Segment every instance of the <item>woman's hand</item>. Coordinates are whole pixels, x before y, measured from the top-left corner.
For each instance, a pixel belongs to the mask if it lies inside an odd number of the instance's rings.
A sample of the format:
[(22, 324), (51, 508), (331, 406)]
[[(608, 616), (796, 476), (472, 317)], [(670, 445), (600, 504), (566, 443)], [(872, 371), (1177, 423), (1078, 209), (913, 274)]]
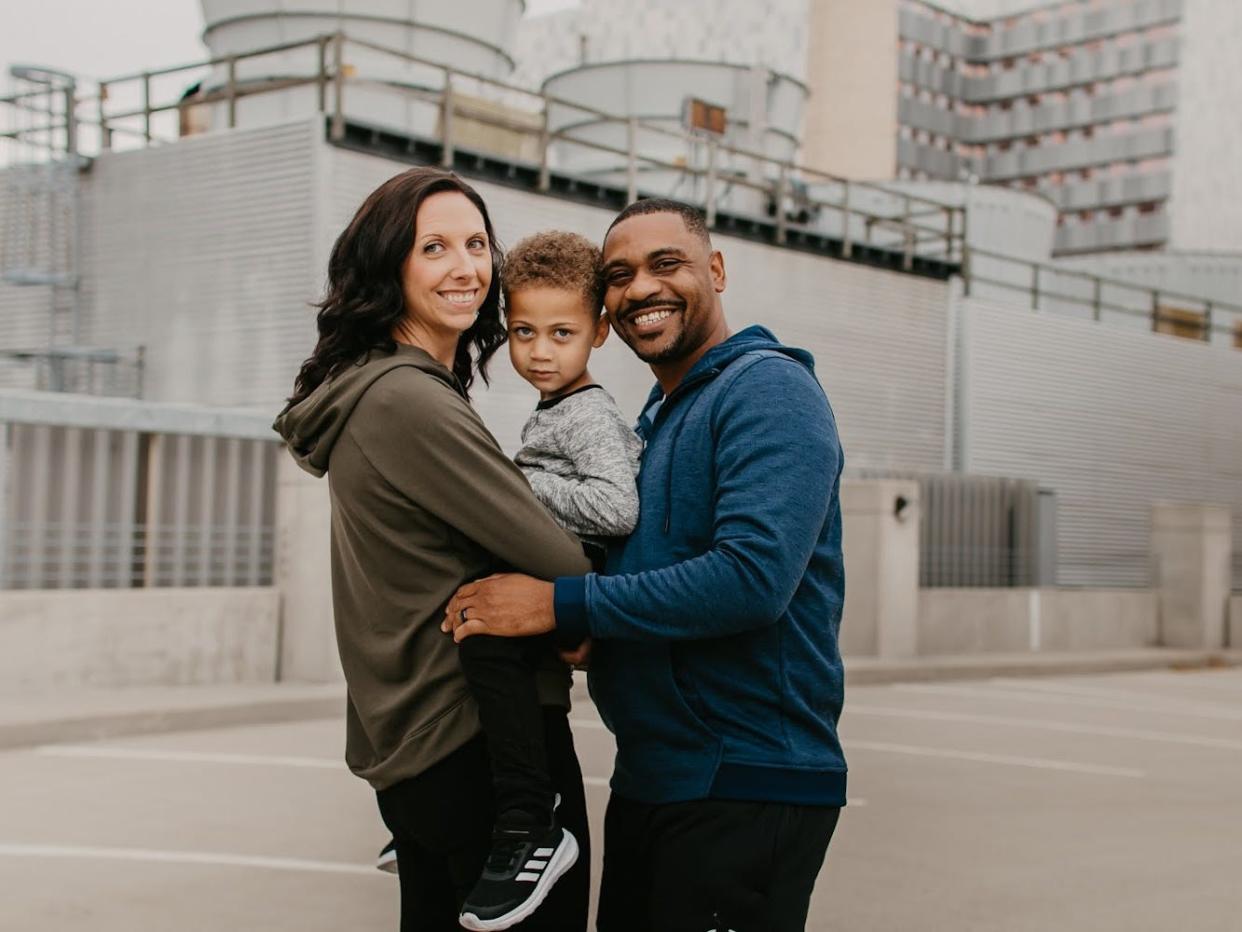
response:
[(493, 575), (460, 587), (447, 605), (441, 629), (459, 643), (465, 638), (478, 633), (504, 637), (518, 637), (538, 635), (555, 630), (555, 618), (553, 600), (554, 584), (524, 575), (511, 573)]

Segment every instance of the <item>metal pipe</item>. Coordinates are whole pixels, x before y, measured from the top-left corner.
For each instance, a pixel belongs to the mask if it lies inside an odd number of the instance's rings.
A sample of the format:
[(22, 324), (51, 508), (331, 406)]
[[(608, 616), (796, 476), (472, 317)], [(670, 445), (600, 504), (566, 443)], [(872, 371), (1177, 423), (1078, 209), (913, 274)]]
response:
[(318, 65), (317, 76), (317, 89), (318, 111), (321, 115), (327, 112), (327, 86), (328, 80), (327, 45), (329, 41), (329, 37), (325, 35), (317, 38), (317, 61)]
[(343, 59), (343, 51), (344, 33), (336, 32), (333, 38), (334, 43), (333, 54), (333, 74), (334, 96), (333, 113), (330, 132), (330, 138), (334, 141), (338, 142), (344, 139), (343, 95), (344, 80)]
[(66, 130), (66, 153), (70, 156), (76, 156), (78, 151), (78, 123), (76, 115), (76, 86), (71, 82), (64, 90), (64, 99)]
[(227, 110), (228, 114), (227, 125), (230, 130), (236, 127), (236, 100), (237, 96), (236, 79), (236, 56), (230, 56), (228, 60), (227, 75), (227, 85), (226, 89), (228, 106)]
[(454, 108), (452, 77), (453, 72), (446, 68), (444, 72), (444, 86), (442, 98), (441, 117), (441, 140), (442, 144), (441, 165), (448, 170), (452, 167), (454, 160), (454, 145), (453, 134)]
[(100, 132), (100, 147), (102, 151), (110, 151), (112, 140), (112, 133), (108, 123), (105, 105), (108, 97), (108, 83), (100, 83), (99, 87), (98, 108)]
[(1205, 302), (1203, 324), (1203, 341), (1210, 343), (1212, 340), (1212, 323), (1213, 305), (1211, 301)]
[(716, 144), (714, 139), (708, 137), (707, 144), (707, 163), (705, 183), (705, 209), (706, 223), (709, 229), (715, 229), (717, 209), (715, 188), (717, 179), (716, 168)]
[(850, 206), (851, 194), (851, 183), (846, 180), (843, 185), (841, 208), (843, 227), (842, 252), (843, 259), (852, 257), (853, 248), (852, 225), (852, 211)]
[(537, 185), (537, 191), (546, 192), (550, 189), (550, 173), (549, 150), (550, 142), (549, 105), (545, 95), (543, 102), (539, 149), (540, 149), (540, 167)]
[(1151, 318), (1153, 331), (1159, 331), (1161, 317), (1160, 312), (1160, 293), (1157, 289), (1150, 292), (1151, 304)]
[(1098, 277), (1092, 278), (1093, 288), (1092, 304), (1093, 312), (1093, 320), (1097, 322), (1101, 321), (1102, 311), (1102, 280)]
[(1039, 311), (1040, 282), (1040, 266), (1037, 264), (1031, 264), (1031, 306), (1032, 310)]
[(637, 199), (637, 128), (638, 122), (636, 117), (630, 116), (627, 123), (627, 205), (634, 203)]
[(776, 231), (776, 242), (782, 245), (786, 243), (787, 237), (787, 221), (784, 203), (788, 184), (787, 163), (780, 164), (775, 193)]

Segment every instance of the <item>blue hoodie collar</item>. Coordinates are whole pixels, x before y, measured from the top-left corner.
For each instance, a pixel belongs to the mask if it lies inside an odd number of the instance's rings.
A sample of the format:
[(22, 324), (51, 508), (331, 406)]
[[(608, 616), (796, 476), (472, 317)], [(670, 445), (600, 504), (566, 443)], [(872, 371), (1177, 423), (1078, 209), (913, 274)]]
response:
[[(694, 383), (717, 374), (736, 359), (748, 352), (763, 349), (781, 353), (800, 363), (814, 373), (814, 360), (812, 354), (803, 349), (782, 345), (770, 330), (760, 325), (752, 325), (733, 335), (704, 354), (686, 375), (670, 395), (674, 395)], [(661, 387), (657, 382), (650, 392), (639, 419), (640, 432), (647, 434), (651, 425), (646, 413), (655, 402), (664, 397)]]

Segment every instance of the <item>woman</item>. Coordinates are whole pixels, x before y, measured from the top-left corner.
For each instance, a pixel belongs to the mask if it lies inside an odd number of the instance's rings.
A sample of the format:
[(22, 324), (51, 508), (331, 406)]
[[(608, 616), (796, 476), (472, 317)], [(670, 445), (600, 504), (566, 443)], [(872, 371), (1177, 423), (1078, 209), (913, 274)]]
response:
[[(588, 571), (578, 541), (556, 525), (468, 403), (467, 389), (505, 339), (500, 314), (499, 250), (483, 200), (453, 173), (417, 167), (387, 181), (368, 197), (332, 249), (327, 293), (318, 316), (319, 341), (297, 377), (294, 393), (276, 425), (302, 467), (328, 477), (332, 503), (332, 579), (337, 640), (348, 687), (346, 758), (351, 770), (375, 786), (381, 812), (396, 841), (402, 900), (401, 930), (456, 930), (460, 904), (479, 876), (490, 848), (493, 811), (487, 752), (453, 641), (439, 630), (444, 605), (461, 584), (507, 567), (547, 579)], [(554, 662), (539, 677), (549, 769), (562, 800), (559, 819), (585, 846), (587, 827), (581, 776), (567, 720), (569, 672)], [(589, 856), (583, 854), (522, 929), (585, 929)]]

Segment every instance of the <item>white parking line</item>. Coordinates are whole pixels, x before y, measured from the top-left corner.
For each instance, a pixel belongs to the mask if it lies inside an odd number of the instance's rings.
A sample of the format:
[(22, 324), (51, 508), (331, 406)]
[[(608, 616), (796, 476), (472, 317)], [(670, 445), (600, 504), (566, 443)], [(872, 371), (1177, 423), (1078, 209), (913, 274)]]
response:
[[(1152, 697), (1150, 691), (1116, 689), (1065, 683), (1051, 683), (997, 678), (989, 682), (1008, 690), (1043, 692), (1061, 695), (1114, 698), (1150, 703)], [(1209, 715), (1221, 712), (1235, 713), (1237, 708), (1230, 708), (1212, 700), (1202, 698), (1173, 696), (1170, 704), (1160, 708), (1172, 708), (1197, 713), (1202, 712)]]
[(1145, 777), (1146, 773), (1140, 770), (1077, 762), (946, 749), (866, 741), (850, 741), (846, 743), (847, 753), (856, 750), (863, 750), (1004, 765), (1087, 774), (1140, 779)]
[(298, 768), (337, 770), (344, 773), (348, 771), (343, 761), (336, 759), (272, 755), (261, 755), (218, 752), (205, 752), (84, 745), (46, 745), (34, 749), (42, 756), (63, 757), (220, 764), (293, 767)]
[(253, 868), (305, 872), (385, 876), (373, 866), (311, 860), (265, 857), (212, 852), (174, 851), (134, 848), (26, 844), (0, 842), (0, 856), (132, 861), (154, 863), (172, 863)]
[(1004, 699), (1055, 704), (1062, 704), (1136, 712), (1147, 712), (1219, 720), (1242, 721), (1242, 710), (1212, 707), (1179, 708), (1154, 704), (1121, 701), (1105, 696), (1094, 696), (1048, 692), (1011, 690), (999, 687), (985, 688), (904, 683), (890, 687), (898, 691), (931, 695), (958, 696), (995, 700)]
[(1242, 741), (1177, 733), (1087, 725), (1069, 722), (1048, 721), (1013, 717), (895, 708), (853, 704), (846, 707), (847, 714), (938, 721), (1021, 727), (1065, 733), (1122, 738), (1242, 751)]

